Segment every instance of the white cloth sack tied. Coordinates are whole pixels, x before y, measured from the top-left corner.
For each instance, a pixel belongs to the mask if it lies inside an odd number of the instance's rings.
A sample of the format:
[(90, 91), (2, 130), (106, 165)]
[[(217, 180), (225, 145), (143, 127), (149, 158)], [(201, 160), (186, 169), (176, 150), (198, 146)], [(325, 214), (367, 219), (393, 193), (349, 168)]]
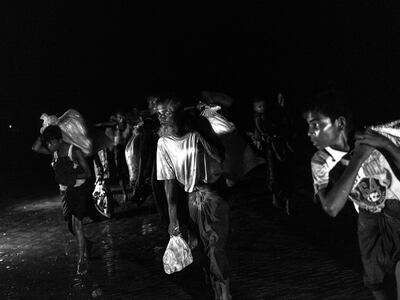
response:
[(84, 119), (82, 115), (77, 111), (73, 109), (68, 109), (62, 116), (58, 117), (54, 115), (48, 115), (44, 112), (40, 117), (43, 121), (43, 125), (39, 132), (42, 133), (47, 126), (52, 125), (57, 125), (61, 128), (63, 139), (66, 142), (72, 144), (77, 147), (81, 149), (85, 155), (90, 155), (92, 151), (92, 141), (89, 137), (88, 130)]
[(98, 177), (95, 183), (95, 187), (93, 192), (92, 193), (95, 208), (96, 208), (99, 213), (108, 218), (112, 218), (112, 212), (113, 214), (111, 202), (113, 201), (111, 191), (105, 186), (104, 181), (102, 178)]
[(369, 128), (383, 135), (392, 141), (396, 146), (400, 146), (400, 120), (397, 120), (383, 124), (374, 126), (370, 126)]
[(193, 257), (190, 249), (188, 245), (184, 239), (180, 236), (171, 236), (168, 244), (163, 256), (163, 262), (165, 273), (169, 274), (180, 271), (184, 268), (189, 265), (193, 262)]

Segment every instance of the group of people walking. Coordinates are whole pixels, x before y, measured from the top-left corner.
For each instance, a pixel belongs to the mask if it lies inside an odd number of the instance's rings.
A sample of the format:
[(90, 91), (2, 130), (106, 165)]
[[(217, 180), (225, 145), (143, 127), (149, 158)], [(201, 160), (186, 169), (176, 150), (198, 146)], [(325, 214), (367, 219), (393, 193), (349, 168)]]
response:
[[(86, 136), (93, 144), (86, 155), (80, 143), (84, 138), (79, 138), (77, 144), (65, 139), (65, 130), (71, 130), (71, 127), (63, 128), (58, 119), (45, 125), (40, 136), (32, 147), (34, 151), (51, 155), (56, 179), (60, 186), (65, 217), (71, 231), (76, 237), (79, 251), (77, 273), (83, 275), (88, 271), (88, 260), (91, 244), (84, 236), (82, 221), (87, 209), (85, 197), (89, 196), (86, 182), (92, 175), (86, 157), (95, 155), (97, 163), (102, 169), (98, 176), (104, 176), (111, 160), (104, 160), (104, 153), (112, 153), (118, 181), (127, 200), (129, 196), (128, 189), (132, 189), (134, 197), (139, 201), (145, 185), (150, 187), (161, 216), (170, 235), (185, 235), (192, 250), (197, 247), (201, 248), (204, 256), (203, 267), (216, 299), (230, 299), (230, 286), (229, 265), (225, 250), (229, 229), (229, 206), (224, 193), (227, 182), (232, 185), (253, 168), (266, 162), (236, 130), (235, 125), (217, 111), (221, 108), (211, 103), (201, 102), (194, 106), (185, 106), (183, 101), (175, 97), (148, 98), (148, 109), (141, 113), (130, 135), (121, 113), (109, 119), (109, 123), (100, 125), (113, 130), (105, 146), (93, 148), (96, 143), (89, 132), (75, 130), (75, 134)], [(86, 124), (81, 120), (76, 127), (85, 128)], [(187, 205), (187, 210), (179, 210), (181, 205)], [(182, 211), (188, 212), (182, 216)], [(125, 176), (129, 179), (127, 183)]]
[[(180, 98), (171, 96), (149, 97), (147, 101), (148, 108), (140, 112), (136, 109), (131, 112), (129, 121), (120, 111), (107, 122), (99, 125), (111, 129), (104, 132), (110, 139), (100, 147), (88, 133), (92, 148), (87, 148), (84, 139), (66, 139), (69, 127), (60, 126), (60, 120), (54, 120), (45, 126), (32, 148), (38, 152), (51, 155), (56, 180), (60, 186), (65, 217), (72, 233), (76, 236), (79, 252), (77, 274), (85, 274), (88, 270), (88, 260), (91, 244), (84, 236), (82, 221), (86, 211), (85, 203), (89, 188), (87, 182), (92, 175), (86, 157), (94, 155), (102, 168), (102, 177), (107, 166), (104, 153), (112, 151), (118, 181), (127, 200), (131, 199), (140, 204), (148, 194), (152, 195), (166, 229), (171, 236), (185, 236), (191, 249), (200, 248), (203, 254), (203, 267), (216, 299), (231, 299), (229, 261), (225, 251), (229, 230), (229, 205), (226, 198), (227, 187), (233, 186), (252, 170), (264, 165), (273, 205), (289, 214), (292, 184), (290, 176), (297, 132), (283, 95), (278, 93), (272, 104), (260, 96), (253, 99), (254, 125), (250, 140), (243, 134), (224, 112), (234, 101), (224, 94), (204, 91), (201, 100), (189, 106)], [(400, 289), (400, 268), (398, 263), (400, 250), (400, 182), (397, 177), (400, 169), (400, 134), (396, 135), (397, 122), (356, 132), (345, 96), (335, 91), (331, 91), (312, 98), (311, 103), (303, 109), (303, 116), (309, 127), (308, 136), (317, 150), (311, 161), (311, 167), (316, 199), (330, 216), (337, 216), (348, 200), (353, 201), (359, 215), (358, 233), (365, 283), (372, 291), (376, 299), (386, 299)], [(179, 209), (184, 204), (187, 210)], [(76, 131), (84, 136), (86, 132)]]

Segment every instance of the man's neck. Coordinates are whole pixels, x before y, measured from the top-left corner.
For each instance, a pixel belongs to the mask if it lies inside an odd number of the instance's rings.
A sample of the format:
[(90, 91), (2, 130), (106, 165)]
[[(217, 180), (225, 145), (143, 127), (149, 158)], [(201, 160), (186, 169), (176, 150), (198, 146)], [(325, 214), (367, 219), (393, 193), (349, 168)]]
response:
[(56, 152), (58, 153), (56, 154), (60, 156), (64, 156), (68, 155), (68, 151), (70, 146), (71, 145), (67, 143), (63, 141), (62, 141), (59, 148)]
[(349, 143), (349, 139), (348, 135), (343, 132), (337, 142), (337, 143), (334, 144), (330, 146), (332, 149), (340, 151), (347, 152), (349, 151), (351, 147)]
[(177, 126), (167, 125), (163, 125), (159, 128), (158, 135), (161, 137), (174, 136), (179, 137), (182, 136), (178, 134), (178, 130)]
[(344, 152), (348, 152), (350, 150), (350, 146), (346, 144), (347, 145), (334, 145), (330, 146), (331, 149)]

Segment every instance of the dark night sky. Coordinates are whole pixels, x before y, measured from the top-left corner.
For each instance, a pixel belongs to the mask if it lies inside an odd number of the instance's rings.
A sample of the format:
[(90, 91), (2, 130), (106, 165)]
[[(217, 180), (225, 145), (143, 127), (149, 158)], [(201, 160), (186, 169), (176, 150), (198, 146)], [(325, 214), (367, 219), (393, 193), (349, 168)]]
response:
[[(363, 114), (393, 117), (396, 112), (388, 109), (398, 98), (400, 19), (399, 10), (386, 1), (320, 1), (306, 4), (302, 1), (264, 1), (222, 2), (126, 1), (94, 1), (0, 1), (1, 32), (0, 47), (0, 95), (2, 106), (0, 117), (1, 134), (7, 140), (17, 139), (26, 141), (23, 148), (29, 148), (41, 124), (39, 118), (42, 112), (59, 115), (72, 106), (92, 121), (104, 120), (118, 105), (134, 105), (142, 101), (144, 94), (160, 91), (174, 91), (195, 96), (202, 88), (228, 92), (243, 106), (252, 95), (265, 95), (274, 89), (283, 89), (292, 103), (298, 104), (309, 95), (330, 85), (344, 89), (352, 95), (353, 102), (360, 104)], [(104, 107), (96, 104), (101, 101), (109, 101)], [(9, 130), (8, 124), (13, 124), (13, 130)]]
[(221, 90), (243, 98), (254, 93), (262, 94), (275, 87), (293, 91), (295, 95), (310, 94), (332, 83), (373, 98), (383, 94), (394, 95), (398, 92), (395, 83), (398, 73), (399, 11), (387, 4), (374, 1), (333, 1), (307, 5), (299, 1), (280, 1), (271, 5), (266, 1), (248, 1), (236, 4), (231, 3), (189, 4), (148, 1), (144, 4), (136, 4), (132, 1), (99, 1), (95, 3), (54, 1), (22, 2), (2, 1), (0, 9), (5, 33), (1, 43), (0, 97), (6, 101), (40, 108), (49, 101), (56, 111), (73, 103), (86, 112), (92, 104), (101, 99), (113, 101), (113, 103), (132, 103), (148, 92), (170, 90), (193, 94), (204, 88)]

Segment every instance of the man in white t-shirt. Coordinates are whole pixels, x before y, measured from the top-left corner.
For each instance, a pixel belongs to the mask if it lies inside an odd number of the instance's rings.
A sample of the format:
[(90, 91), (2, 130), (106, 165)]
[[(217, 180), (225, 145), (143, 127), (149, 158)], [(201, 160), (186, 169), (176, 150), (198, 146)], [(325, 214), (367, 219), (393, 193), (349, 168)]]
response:
[(230, 299), (229, 276), (229, 266), (225, 251), (229, 228), (229, 206), (220, 193), (221, 176), (222, 172), (221, 164), (224, 156), (224, 150), (217, 137), (212, 135), (204, 136), (204, 130), (202, 136), (199, 132), (186, 130), (183, 118), (183, 111), (180, 101), (173, 99), (166, 99), (160, 101), (157, 107), (157, 112), (161, 127), (159, 132), (160, 136), (157, 147), (157, 180), (163, 180), (168, 204), (169, 220), (168, 232), (172, 235), (180, 235), (180, 230), (177, 210), (178, 204), (177, 188), (182, 187), (188, 196), (189, 219), (196, 225), (205, 252), (204, 256), (207, 262), (204, 266), (213, 288), (215, 299)]

